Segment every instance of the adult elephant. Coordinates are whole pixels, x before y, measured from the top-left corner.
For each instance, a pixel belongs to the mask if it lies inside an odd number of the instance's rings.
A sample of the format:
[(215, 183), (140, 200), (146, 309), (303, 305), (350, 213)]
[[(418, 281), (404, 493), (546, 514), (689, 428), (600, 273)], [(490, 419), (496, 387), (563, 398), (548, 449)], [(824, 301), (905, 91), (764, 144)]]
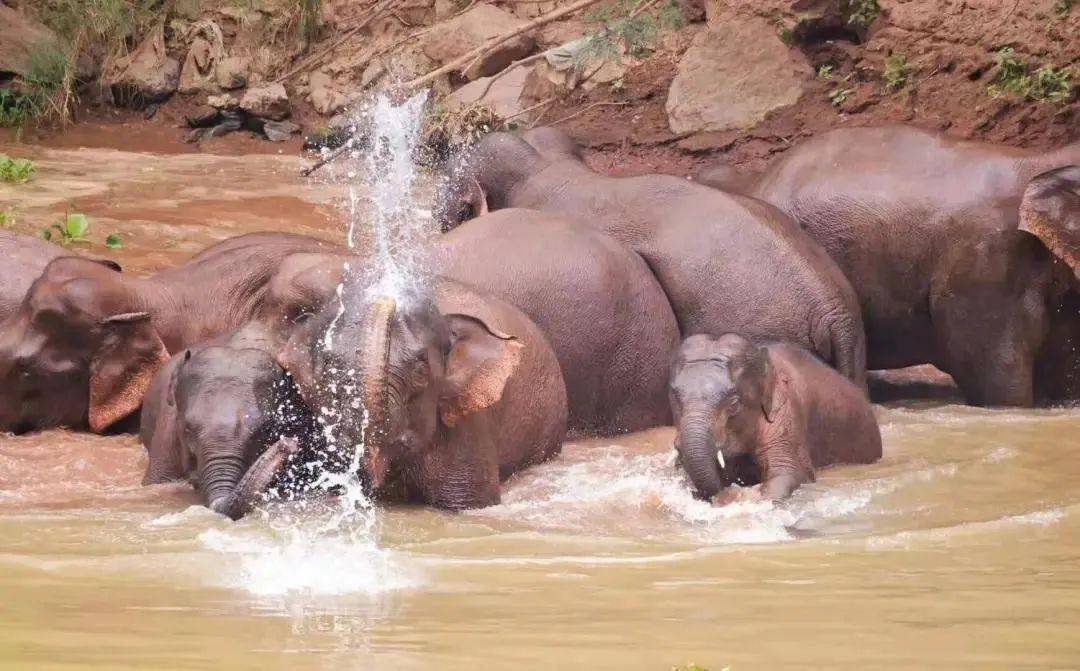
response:
[[(512, 305), (451, 280), (434, 279), (434, 287), (406, 291), (396, 296), (383, 295), (349, 275), (337, 293), (315, 314), (303, 312), (277, 359), (292, 376), (309, 407), (318, 408), (330, 449), (351, 453), (359, 449), (361, 477), (367, 488), (380, 498), (401, 498), (450, 510), (494, 505), (500, 498), (500, 482), (521, 469), (559, 453), (566, 426), (566, 395), (558, 360), (540, 329)], [(294, 270), (318, 284), (326, 281), (317, 264)]]
[(788, 213), (830, 253), (857, 290), (867, 326), (870, 368), (891, 368), (930, 363), (952, 375), (969, 403), (980, 405), (1020, 405), (1080, 398), (1080, 143), (1053, 151), (1029, 151), (958, 140), (912, 127), (838, 129), (804, 142), (779, 158), (747, 191)]
[(16, 312), (26, 293), (35, 279), (41, 274), (50, 261), (58, 257), (71, 255), (62, 248), (35, 237), (0, 230), (0, 256), (3, 265), (0, 274), (0, 323)]
[(297, 251), (330, 249), (334, 246), (308, 237), (279, 233), (260, 233), (236, 237), (208, 248), (185, 264), (148, 278), (127, 277), (107, 264), (79, 257), (63, 257), (52, 260), (31, 286), (15, 314), (0, 325), (0, 430), (22, 432), (60, 426), (101, 432), (119, 427), (137, 411), (154, 375), (172, 353), (216, 335), (236, 329), (259, 310), (269, 281), (284, 257)]
[(439, 238), (431, 262), (439, 274), (477, 287), (518, 307), (542, 329), (551, 343), (560, 362), (567, 389), (571, 429), (594, 434), (608, 434), (637, 430), (670, 423), (665, 370), (680, 338), (676, 321), (662, 289), (642, 259), (608, 236), (550, 213), (506, 208), (474, 219)]
[(536, 144), (555, 143), (539, 152), (527, 139), (506, 132), (487, 135), (453, 165), (436, 203), (435, 216), (448, 229), (487, 210), (518, 207), (560, 214), (610, 235), (638, 253), (654, 273), (674, 310), (682, 334), (737, 332), (757, 341), (783, 340), (805, 346), (861, 386), (865, 384), (865, 348), (863, 328), (855, 293), (825, 252), (781, 212), (761, 201), (722, 193), (666, 174), (619, 178), (596, 174), (566, 148), (565, 141), (553, 143), (561, 134), (549, 129), (528, 136)]

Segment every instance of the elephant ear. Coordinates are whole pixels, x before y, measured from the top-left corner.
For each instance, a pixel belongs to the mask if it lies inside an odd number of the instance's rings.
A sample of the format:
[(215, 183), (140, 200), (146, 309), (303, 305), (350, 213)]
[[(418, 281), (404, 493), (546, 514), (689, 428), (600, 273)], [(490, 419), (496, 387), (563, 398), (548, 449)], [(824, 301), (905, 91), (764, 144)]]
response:
[(489, 210), (487, 199), (487, 195), (477, 179), (472, 178), (468, 186), (467, 201), (472, 209), (472, 217), (475, 218), (488, 214)]
[(315, 319), (309, 318), (295, 328), (289, 339), (276, 355), (277, 362), (292, 378), (301, 397), (305, 402), (309, 402), (314, 389), (314, 363), (312, 359), (311, 347), (315, 333)]
[(753, 347), (750, 351), (733, 362), (735, 367), (732, 377), (737, 380), (750, 383), (758, 389), (761, 410), (767, 422), (774, 422), (776, 400), (775, 395), (777, 380), (774, 367), (770, 360), (768, 350), (764, 347)]
[[(145, 407), (143, 417), (142, 438), (148, 454), (147, 468), (142, 485), (156, 484), (181, 479), (189, 473), (192, 465), (189, 453), (183, 448), (178, 431), (176, 389), (181, 371), (193, 354), (189, 348), (171, 359), (168, 364), (160, 369), (156, 375), (150, 390), (149, 402), (157, 402), (155, 421), (152, 427), (146, 425)], [(154, 387), (161, 384), (165, 384), (165, 390), (157, 397)]]
[(169, 353), (151, 322), (150, 314), (145, 311), (108, 316), (100, 322), (105, 332), (102, 344), (91, 361), (89, 388), (89, 426), (94, 433), (101, 433), (115, 423), (139, 409), (155, 374), (169, 359)]
[(447, 360), (444, 384), (439, 401), (439, 413), (442, 424), (452, 428), (464, 417), (493, 406), (501, 399), (506, 385), (520, 364), (523, 345), (516, 337), (495, 330), (476, 317), (460, 314), (445, 315), (452, 330), (452, 346)]
[(1034, 234), (1052, 253), (1067, 264), (1076, 277), (1080, 280), (1080, 165), (1070, 165), (1040, 174), (1030, 181), (1024, 193), (1020, 208), (1019, 230)]

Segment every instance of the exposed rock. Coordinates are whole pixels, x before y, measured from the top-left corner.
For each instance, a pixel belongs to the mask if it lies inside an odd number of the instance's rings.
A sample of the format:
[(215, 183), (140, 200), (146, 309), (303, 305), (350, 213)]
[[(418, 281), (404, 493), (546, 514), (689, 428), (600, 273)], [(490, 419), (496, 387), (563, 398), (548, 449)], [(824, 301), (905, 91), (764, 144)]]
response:
[(706, 131), (722, 131), (748, 128), (764, 119), (770, 111), (796, 104), (813, 72), (801, 52), (788, 48), (780, 39), (775, 27), (762, 19), (729, 13), (726, 20), (718, 19), (706, 30), (697, 35), (679, 63), (676, 75), (669, 88), (666, 109), (671, 130), (678, 134)]
[(543, 100), (553, 97), (561, 97), (580, 86), (587, 91), (594, 89), (599, 85), (612, 83), (622, 78), (636, 62), (626, 55), (619, 59), (592, 60), (582, 64), (581, 53), (587, 44), (588, 38), (579, 38), (572, 41), (550, 49), (545, 54), (544, 58), (531, 68), (524, 83), (524, 97), (531, 100)]
[(322, 115), (334, 114), (342, 110), (348, 102), (348, 97), (336, 87), (333, 79), (326, 73), (320, 70), (311, 73), (308, 83), (309, 91), (308, 98), (315, 110)]
[[(445, 100), (446, 107), (452, 111), (480, 103), (487, 105), (501, 118), (511, 117), (521, 111), (522, 107), (519, 101), (529, 70), (524, 67), (517, 67), (492, 82), (492, 77), (484, 77), (468, 83), (452, 93)], [(486, 92), (490, 82), (490, 88)]]
[(283, 85), (279, 83), (275, 83), (247, 89), (241, 98), (239, 105), (240, 109), (251, 115), (277, 121), (287, 118), (291, 112), (288, 96)]
[(289, 121), (266, 121), (263, 125), (263, 132), (268, 140), (275, 142), (282, 142), (287, 140), (294, 134), (300, 131), (300, 126)]
[(23, 77), (27, 74), (29, 66), (29, 57), (32, 51), (50, 43), (56, 43), (56, 35), (45, 26), (0, 2), (0, 72), (9, 72)]
[(194, 128), (200, 128), (213, 126), (217, 123), (221, 115), (219, 109), (208, 104), (199, 107), (185, 115), (185, 120), (189, 127)]
[[(526, 22), (491, 5), (481, 3), (459, 16), (437, 25), (424, 38), (422, 47), (424, 54), (443, 65), (462, 56), (490, 39), (519, 27)], [(466, 78), (472, 79), (497, 73), (513, 61), (527, 56), (536, 45), (532, 36), (520, 35), (497, 48), (463, 73)]]
[(214, 93), (221, 90), (215, 73), (225, 57), (224, 41), (220, 26), (212, 20), (205, 20), (197, 23), (191, 29), (196, 35), (192, 40), (181, 72), (179, 88), (180, 92), (187, 94), (202, 92)]
[(226, 93), (219, 95), (212, 95), (207, 97), (207, 105), (219, 110), (232, 110), (237, 108), (239, 104), (236, 98), (232, 95)]
[(223, 59), (218, 65), (215, 74), (215, 81), (222, 90), (233, 90), (241, 88), (247, 85), (251, 66), (251, 59), (244, 56), (232, 56)]
[(165, 100), (177, 90), (180, 72), (180, 65), (178, 61), (167, 56), (164, 41), (163, 26), (159, 24), (149, 32), (142, 42), (132, 53), (115, 61), (113, 66), (104, 78), (105, 83), (111, 88), (114, 98), (118, 104), (141, 108), (148, 104)]
[(212, 127), (198, 128), (189, 133), (185, 140), (187, 143), (195, 143), (209, 138), (222, 136), (226, 134), (240, 130), (243, 124), (239, 117), (228, 117)]

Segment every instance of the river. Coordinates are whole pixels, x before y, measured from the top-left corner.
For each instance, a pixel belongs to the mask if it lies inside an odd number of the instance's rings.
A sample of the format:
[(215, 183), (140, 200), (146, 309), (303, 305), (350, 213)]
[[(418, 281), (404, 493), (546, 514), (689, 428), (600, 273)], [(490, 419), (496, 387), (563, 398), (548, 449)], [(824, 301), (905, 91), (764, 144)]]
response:
[[(234, 523), (206, 511), (186, 485), (139, 486), (146, 456), (134, 437), (102, 437), (55, 431), (20, 437), (0, 435), (0, 669), (518, 669), (667, 669), (692, 663), (708, 669), (1072, 669), (1080, 662), (1080, 410), (984, 410), (940, 403), (907, 402), (876, 407), (884, 438), (884, 459), (875, 465), (829, 469), (782, 507), (754, 500), (750, 492), (732, 506), (714, 507), (692, 499), (683, 477), (670, 463), (672, 429), (568, 443), (561, 457), (506, 482), (501, 506), (459, 514), (402, 506), (381, 511), (375, 538), (327, 523), (328, 510), (282, 506)], [(282, 229), (341, 239), (335, 187), (300, 181), (296, 156), (141, 153), (122, 149), (0, 145), (0, 152), (35, 158), (39, 173), (28, 185), (0, 187), (0, 200), (17, 204), (17, 230), (33, 232), (71, 209), (91, 216), (91, 252), (117, 257), (129, 272), (148, 272), (177, 262), (209, 243), (248, 230)], [(125, 248), (109, 253), (99, 242), (110, 232), (120, 233)]]

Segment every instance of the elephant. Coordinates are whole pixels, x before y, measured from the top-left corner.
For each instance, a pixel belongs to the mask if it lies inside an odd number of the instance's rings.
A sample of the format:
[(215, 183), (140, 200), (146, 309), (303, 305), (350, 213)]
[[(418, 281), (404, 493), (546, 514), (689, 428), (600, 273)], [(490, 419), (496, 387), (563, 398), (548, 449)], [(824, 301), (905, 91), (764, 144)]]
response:
[(96, 432), (132, 429), (142, 400), (156, 372), (173, 353), (214, 336), (234, 330), (247, 321), (260, 309), (267, 283), (285, 256), (298, 251), (332, 250), (335, 246), (304, 236), (277, 233), (259, 233), (236, 237), (208, 248), (184, 264), (148, 278), (126, 277), (113, 266), (82, 257), (53, 258), (27, 292), (16, 312), (0, 325), (0, 429), (20, 433), (59, 426)]
[(968, 403), (983, 406), (1019, 406), (1080, 399), (1080, 141), (1053, 151), (1024, 150), (950, 138), (944, 134), (901, 126), (836, 129), (801, 143), (781, 156), (743, 189), (786, 212), (826, 249), (856, 288), (866, 324), (870, 368), (895, 368), (929, 363), (952, 375)]
[(569, 407), (569, 428), (575, 432), (606, 435), (669, 424), (666, 367), (680, 340), (677, 323), (661, 287), (642, 260), (609, 236), (545, 212), (509, 208), (492, 212), (463, 224), (439, 238), (431, 255), (433, 269), (445, 277), (463, 282), (501, 298), (521, 310), (545, 333), (559, 360), (566, 385)]
[(32, 283), (42, 272), (49, 262), (58, 257), (69, 255), (63, 248), (35, 237), (0, 230), (0, 258), (4, 259), (3, 264), (3, 271), (0, 275), (0, 323), (15, 313)]
[(144, 486), (193, 477), (200, 491), (205, 506), (234, 520), (246, 513), (291, 455), (318, 442), (314, 419), (299, 397), (294, 385), (273, 356), (273, 340), (261, 325), (254, 322), (235, 332), (186, 349), (173, 357), (154, 375), (141, 410), (140, 439), (149, 454)]
[(786, 216), (763, 201), (728, 194), (672, 176), (609, 177), (595, 173), (566, 149), (568, 139), (553, 141), (561, 133), (551, 128), (528, 136), (535, 143), (552, 145), (539, 151), (524, 138), (504, 131), (486, 135), (465, 154), (453, 160), (432, 212), (445, 230), (490, 209), (525, 208), (560, 214), (607, 234), (639, 254), (653, 272), (673, 308), (682, 336), (713, 332), (738, 332), (758, 341), (779, 340), (802, 344), (861, 386), (865, 381), (865, 342), (859, 306), (853, 289), (827, 254)]
[[(452, 511), (498, 504), (502, 480), (527, 466), (549, 459), (560, 451), (567, 420), (566, 392), (558, 361), (541, 330), (519, 310), (497, 298), (440, 277), (390, 296), (375, 291), (354, 273), (347, 273), (339, 291), (316, 312), (303, 311), (295, 315), (291, 334), (277, 355), (278, 362), (291, 375), (308, 407), (317, 408), (330, 450), (361, 451), (357, 458), (362, 483), (376, 498), (423, 503)], [(290, 271), (320, 283), (327, 282), (326, 266), (309, 257)]]
[(881, 435), (873, 411), (864, 391), (800, 347), (783, 342), (759, 346), (737, 334), (712, 335), (698, 334), (685, 339), (674, 358), (670, 370), (671, 405), (677, 428), (675, 450), (699, 497), (717, 500), (727, 484), (738, 481), (744, 484), (761, 483), (761, 498), (780, 502), (800, 486), (815, 479), (815, 469), (839, 463), (869, 464), (882, 457)]

